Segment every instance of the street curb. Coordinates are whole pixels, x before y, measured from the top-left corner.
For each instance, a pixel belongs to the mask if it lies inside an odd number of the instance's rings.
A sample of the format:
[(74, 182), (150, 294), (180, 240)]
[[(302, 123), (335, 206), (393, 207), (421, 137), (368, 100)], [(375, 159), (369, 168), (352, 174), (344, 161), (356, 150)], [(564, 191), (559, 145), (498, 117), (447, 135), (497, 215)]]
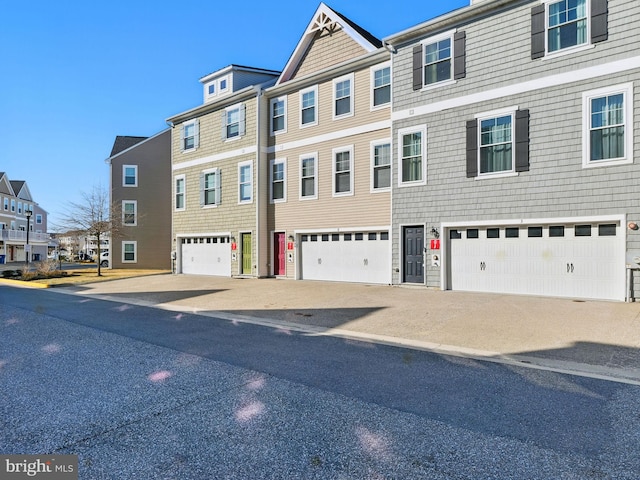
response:
[(50, 285), (46, 284), (16, 280), (0, 278), (0, 285), (5, 284), (18, 287), (27, 288), (50, 288)]

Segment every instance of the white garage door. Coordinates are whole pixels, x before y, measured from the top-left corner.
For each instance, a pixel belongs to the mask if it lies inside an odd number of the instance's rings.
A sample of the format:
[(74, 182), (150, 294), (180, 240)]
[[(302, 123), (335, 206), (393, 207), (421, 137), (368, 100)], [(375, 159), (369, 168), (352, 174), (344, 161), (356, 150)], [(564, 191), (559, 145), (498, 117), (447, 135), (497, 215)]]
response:
[(214, 275), (215, 276), (231, 276), (231, 247), (228, 237), (195, 237), (191, 238), (182, 238), (181, 249), (182, 273), (187, 274)]
[(450, 266), (449, 289), (457, 290), (614, 300), (625, 300), (625, 250), (624, 235), (619, 222), (560, 225), (504, 227), (460, 228), (449, 231), (449, 252)]
[(305, 234), (300, 236), (301, 278), (311, 280), (343, 281), (348, 282), (387, 284), (391, 284), (390, 251), (389, 232), (363, 232), (343, 233)]

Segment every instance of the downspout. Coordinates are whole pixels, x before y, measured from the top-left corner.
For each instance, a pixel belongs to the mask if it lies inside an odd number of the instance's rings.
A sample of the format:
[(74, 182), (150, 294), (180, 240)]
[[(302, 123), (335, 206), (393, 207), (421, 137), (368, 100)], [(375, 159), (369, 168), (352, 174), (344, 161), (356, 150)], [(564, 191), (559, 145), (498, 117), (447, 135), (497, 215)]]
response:
[(261, 98), (263, 94), (263, 89), (261, 84), (254, 87), (256, 92), (256, 161), (255, 176), (256, 192), (255, 196), (256, 214), (256, 277), (259, 278), (261, 269), (260, 258), (261, 239), (260, 220), (260, 200), (261, 162)]
[[(390, 137), (391, 153), (390, 151), (392, 170), (391, 178), (390, 201), (390, 218), (389, 216), (390, 224), (390, 242), (391, 248), (389, 266), (391, 277), (390, 279), (391, 285), (400, 284), (399, 273), (397, 280), (395, 269), (393, 268), (394, 262), (394, 245), (399, 245), (402, 240), (400, 231), (398, 229), (398, 241), (394, 242), (394, 236), (396, 233), (393, 221), (393, 202), (394, 182), (393, 172), (394, 158), (394, 136), (393, 121), (391, 121), (390, 130)], [(390, 114), (389, 116), (391, 120), (393, 109), (393, 76), (394, 72), (393, 65), (393, 56), (397, 51), (393, 45), (383, 41), (383, 45), (386, 50), (390, 52), (391, 70), (391, 103), (389, 109)], [(400, 256), (398, 255), (397, 261), (400, 262)]]

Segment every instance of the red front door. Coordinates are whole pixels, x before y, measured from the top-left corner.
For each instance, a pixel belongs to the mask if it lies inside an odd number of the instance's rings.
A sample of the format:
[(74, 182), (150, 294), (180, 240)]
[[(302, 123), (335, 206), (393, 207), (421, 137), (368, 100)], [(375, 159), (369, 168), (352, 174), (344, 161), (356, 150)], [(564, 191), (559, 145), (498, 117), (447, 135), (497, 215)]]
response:
[(274, 234), (274, 275), (278, 276), (282, 276), (286, 275), (286, 254), (285, 233), (278, 233), (280, 232)]

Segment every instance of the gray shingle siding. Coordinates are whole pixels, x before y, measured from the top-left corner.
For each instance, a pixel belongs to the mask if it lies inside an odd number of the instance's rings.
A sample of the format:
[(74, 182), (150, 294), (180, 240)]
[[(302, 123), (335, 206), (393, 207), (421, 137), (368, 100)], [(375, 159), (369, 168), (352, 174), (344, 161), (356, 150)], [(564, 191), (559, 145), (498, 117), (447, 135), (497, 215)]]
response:
[[(393, 143), (395, 178), (398, 174), (398, 131), (403, 128), (427, 125), (426, 145), (427, 185), (398, 188), (394, 185), (392, 202), (394, 283), (401, 282), (401, 229), (403, 225), (425, 224), (426, 245), (432, 237), (430, 230), (442, 222), (573, 217), (626, 214), (628, 220), (640, 220), (637, 186), (640, 180), (640, 143), (634, 131), (634, 162), (630, 164), (583, 169), (583, 92), (629, 83), (634, 83), (633, 123), (637, 129), (640, 112), (640, 68), (518, 93), (518, 84), (636, 56), (640, 32), (640, 2), (633, 0), (608, 0), (608, 40), (587, 49), (553, 58), (531, 60), (531, 7), (540, 2), (518, 2), (512, 7), (459, 27), (466, 32), (466, 77), (451, 85), (424, 91), (413, 91), (412, 50), (425, 36), (399, 47), (393, 58), (393, 108), (396, 118), (393, 123)], [(466, 177), (466, 122), (478, 114), (514, 106), (521, 110), (529, 110), (529, 170), (513, 176), (479, 179)], [(406, 118), (407, 111), (466, 96), (464, 105)], [(497, 99), (475, 102), (468, 96), (511, 85), (514, 93)], [(433, 268), (425, 261), (425, 274), (427, 286), (440, 286), (440, 268)], [(627, 231), (627, 250), (640, 252), (640, 234)], [(639, 283), (636, 279), (635, 290), (640, 292)]]

